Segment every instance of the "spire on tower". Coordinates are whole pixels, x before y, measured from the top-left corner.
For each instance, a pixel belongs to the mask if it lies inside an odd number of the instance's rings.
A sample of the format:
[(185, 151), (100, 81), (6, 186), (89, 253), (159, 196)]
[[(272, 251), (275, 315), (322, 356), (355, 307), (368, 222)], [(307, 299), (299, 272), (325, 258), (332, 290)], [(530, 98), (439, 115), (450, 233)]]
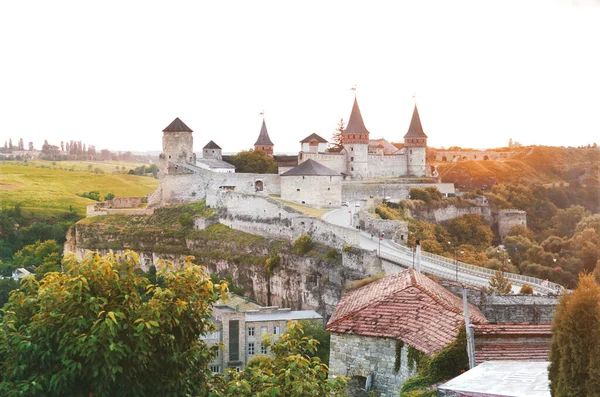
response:
[(419, 114), (416, 103), (415, 104), (414, 109), (410, 125), (408, 130), (404, 137), (405, 138), (427, 138), (427, 136), (424, 132), (422, 126)]
[(263, 119), (263, 120), (261, 128), (258, 139), (254, 145), (257, 146), (257, 145), (264, 146), (272, 146), (274, 145), (270, 139), (264, 118)]
[(369, 134), (369, 132), (366, 128), (358, 105), (356, 96), (355, 95), (353, 106), (349, 120), (346, 129), (344, 130), (344, 134)]

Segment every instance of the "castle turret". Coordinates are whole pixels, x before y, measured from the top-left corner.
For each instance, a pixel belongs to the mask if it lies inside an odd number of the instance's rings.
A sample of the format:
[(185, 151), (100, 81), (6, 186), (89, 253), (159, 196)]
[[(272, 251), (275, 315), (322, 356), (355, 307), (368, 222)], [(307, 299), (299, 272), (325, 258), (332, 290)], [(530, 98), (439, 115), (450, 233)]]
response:
[(270, 156), (273, 156), (274, 145), (269, 136), (264, 118), (263, 117), (263, 122), (261, 128), (258, 138), (254, 145), (254, 151), (262, 151), (266, 153)]
[(162, 176), (166, 174), (170, 163), (184, 163), (195, 164), (195, 155), (193, 151), (193, 131), (178, 118), (177, 118), (163, 130), (163, 150), (160, 156), (160, 160), (159, 171)]
[(423, 130), (419, 114), (416, 104), (415, 105), (409, 129), (404, 137), (404, 147), (406, 148), (407, 160), (407, 174), (417, 176), (426, 176), (426, 158), (427, 136)]
[(203, 149), (203, 158), (206, 159), (213, 159), (222, 160), (222, 149), (215, 142), (211, 140)]
[(345, 151), (346, 149), (347, 163), (347, 172), (354, 178), (359, 178), (366, 177), (368, 172), (368, 155), (369, 133), (364, 124), (362, 116), (355, 95), (352, 111), (346, 128), (342, 133), (342, 140)]

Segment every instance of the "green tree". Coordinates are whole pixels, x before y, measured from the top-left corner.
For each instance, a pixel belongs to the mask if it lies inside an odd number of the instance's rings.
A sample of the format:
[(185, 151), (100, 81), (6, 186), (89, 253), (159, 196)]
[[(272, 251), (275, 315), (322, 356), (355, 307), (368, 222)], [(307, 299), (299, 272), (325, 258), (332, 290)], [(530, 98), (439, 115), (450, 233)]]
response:
[(146, 396), (153, 395), (172, 396), (207, 395), (210, 375), (207, 365), (217, 354), (218, 347), (207, 348), (200, 336), (215, 329), (210, 321), (212, 304), (227, 291), (226, 284), (213, 284), (204, 268), (191, 263), (191, 257), (187, 257), (182, 271), (168, 271), (173, 267), (165, 262), (160, 273), (164, 287), (152, 285), (141, 274), (137, 255), (130, 251), (121, 256), (89, 254), (81, 261), (72, 255), (64, 259), (65, 273), (48, 273), (40, 282), (31, 277), (22, 281), (18, 293), (13, 294), (4, 308), (4, 315), (0, 320), (0, 395), (8, 397), (17, 396)]
[(249, 151), (242, 151), (235, 155), (231, 156), (231, 162), (236, 168), (236, 172), (243, 173), (259, 173), (264, 174), (268, 173), (275, 174), (277, 173), (277, 167), (274, 159), (262, 151), (257, 151), (251, 150)]
[(329, 365), (330, 351), (330, 333), (324, 329), (322, 321), (308, 320), (303, 320), (299, 322), (302, 326), (305, 336), (311, 339), (317, 340), (318, 342), (317, 348), (315, 352), (310, 354), (310, 357), (318, 357), (323, 364)]
[[(59, 246), (55, 240), (49, 240), (42, 242), (38, 241), (33, 244), (24, 247), (13, 256), (13, 267), (18, 268), (28, 268), (35, 272), (38, 277), (49, 271), (56, 271), (60, 270), (60, 263), (63, 250), (61, 246)], [(39, 268), (43, 266), (43, 270)], [(40, 271), (38, 274), (38, 268)]]
[(485, 222), (482, 215), (469, 214), (452, 219), (447, 223), (446, 228), (449, 234), (450, 234), (457, 244), (469, 244), (476, 247), (485, 248), (491, 244), (493, 237), (493, 233), (490, 228)]
[(327, 152), (340, 152), (343, 148), (343, 139), (342, 134), (344, 130), (344, 121), (342, 117), (338, 123), (334, 132), (332, 138), (331, 146), (327, 148)]
[(344, 396), (345, 379), (341, 377), (334, 379), (327, 379), (328, 368), (315, 354), (317, 350), (318, 341), (305, 336), (302, 325), (296, 322), (289, 322), (286, 331), (277, 342), (273, 344), (271, 350), (275, 355), (272, 359), (264, 358), (255, 361), (243, 371), (238, 373), (230, 370), (225, 374), (214, 376), (210, 397), (260, 397), (275, 396), (298, 397), (305, 396), (328, 397), (340, 397)]
[(107, 193), (104, 197), (104, 200), (107, 201), (111, 200), (115, 198), (115, 194), (111, 192)]
[(507, 294), (512, 290), (512, 285), (508, 279), (504, 277), (503, 271), (499, 270), (490, 278), (489, 283), (489, 288), (483, 287), (484, 292), (491, 294)]
[(573, 396), (598, 396), (600, 392), (600, 287), (591, 274), (580, 275), (577, 287), (573, 293), (562, 297), (553, 319), (549, 374), (551, 392), (554, 397)]
[[(18, 288), (19, 283), (11, 278), (2, 278), (0, 281), (0, 308), (2, 308), (6, 302), (8, 302), (10, 292)], [(0, 377), (1, 380), (1, 374)]]

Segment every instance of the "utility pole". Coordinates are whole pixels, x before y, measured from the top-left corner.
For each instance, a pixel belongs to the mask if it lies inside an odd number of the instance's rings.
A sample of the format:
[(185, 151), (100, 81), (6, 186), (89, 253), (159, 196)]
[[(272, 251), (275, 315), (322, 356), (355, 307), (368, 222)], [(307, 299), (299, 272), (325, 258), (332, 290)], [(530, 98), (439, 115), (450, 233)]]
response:
[(474, 336), (473, 327), (470, 323), (468, 307), (467, 295), (467, 291), (464, 283), (462, 292), (464, 312), (465, 326), (467, 341), (467, 350), (469, 362), (469, 368), (471, 369), (475, 367), (475, 357)]

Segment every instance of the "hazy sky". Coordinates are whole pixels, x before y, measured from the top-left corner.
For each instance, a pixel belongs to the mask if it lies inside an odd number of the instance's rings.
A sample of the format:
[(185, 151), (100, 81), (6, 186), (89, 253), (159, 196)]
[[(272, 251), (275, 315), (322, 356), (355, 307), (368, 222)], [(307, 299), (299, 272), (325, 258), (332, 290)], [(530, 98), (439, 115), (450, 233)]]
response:
[(260, 111), (265, 110), (267, 126), (277, 152), (298, 152), (300, 140), (314, 131), (329, 140), (339, 119), (349, 117), (355, 83), (364, 120), (372, 136), (400, 142), (408, 127), (412, 111), (414, 91), (430, 146), (494, 147), (506, 145), (510, 137), (524, 144), (577, 145), (600, 141), (600, 1), (519, 0), (515, 1), (297, 1), (1, 1), (0, 6), (0, 140), (24, 138), (40, 148), (44, 138), (57, 145), (62, 140), (80, 140), (114, 150), (160, 150), (162, 130), (177, 116), (194, 130), (196, 152), (212, 139), (227, 152), (250, 148), (257, 138), (261, 123)]

